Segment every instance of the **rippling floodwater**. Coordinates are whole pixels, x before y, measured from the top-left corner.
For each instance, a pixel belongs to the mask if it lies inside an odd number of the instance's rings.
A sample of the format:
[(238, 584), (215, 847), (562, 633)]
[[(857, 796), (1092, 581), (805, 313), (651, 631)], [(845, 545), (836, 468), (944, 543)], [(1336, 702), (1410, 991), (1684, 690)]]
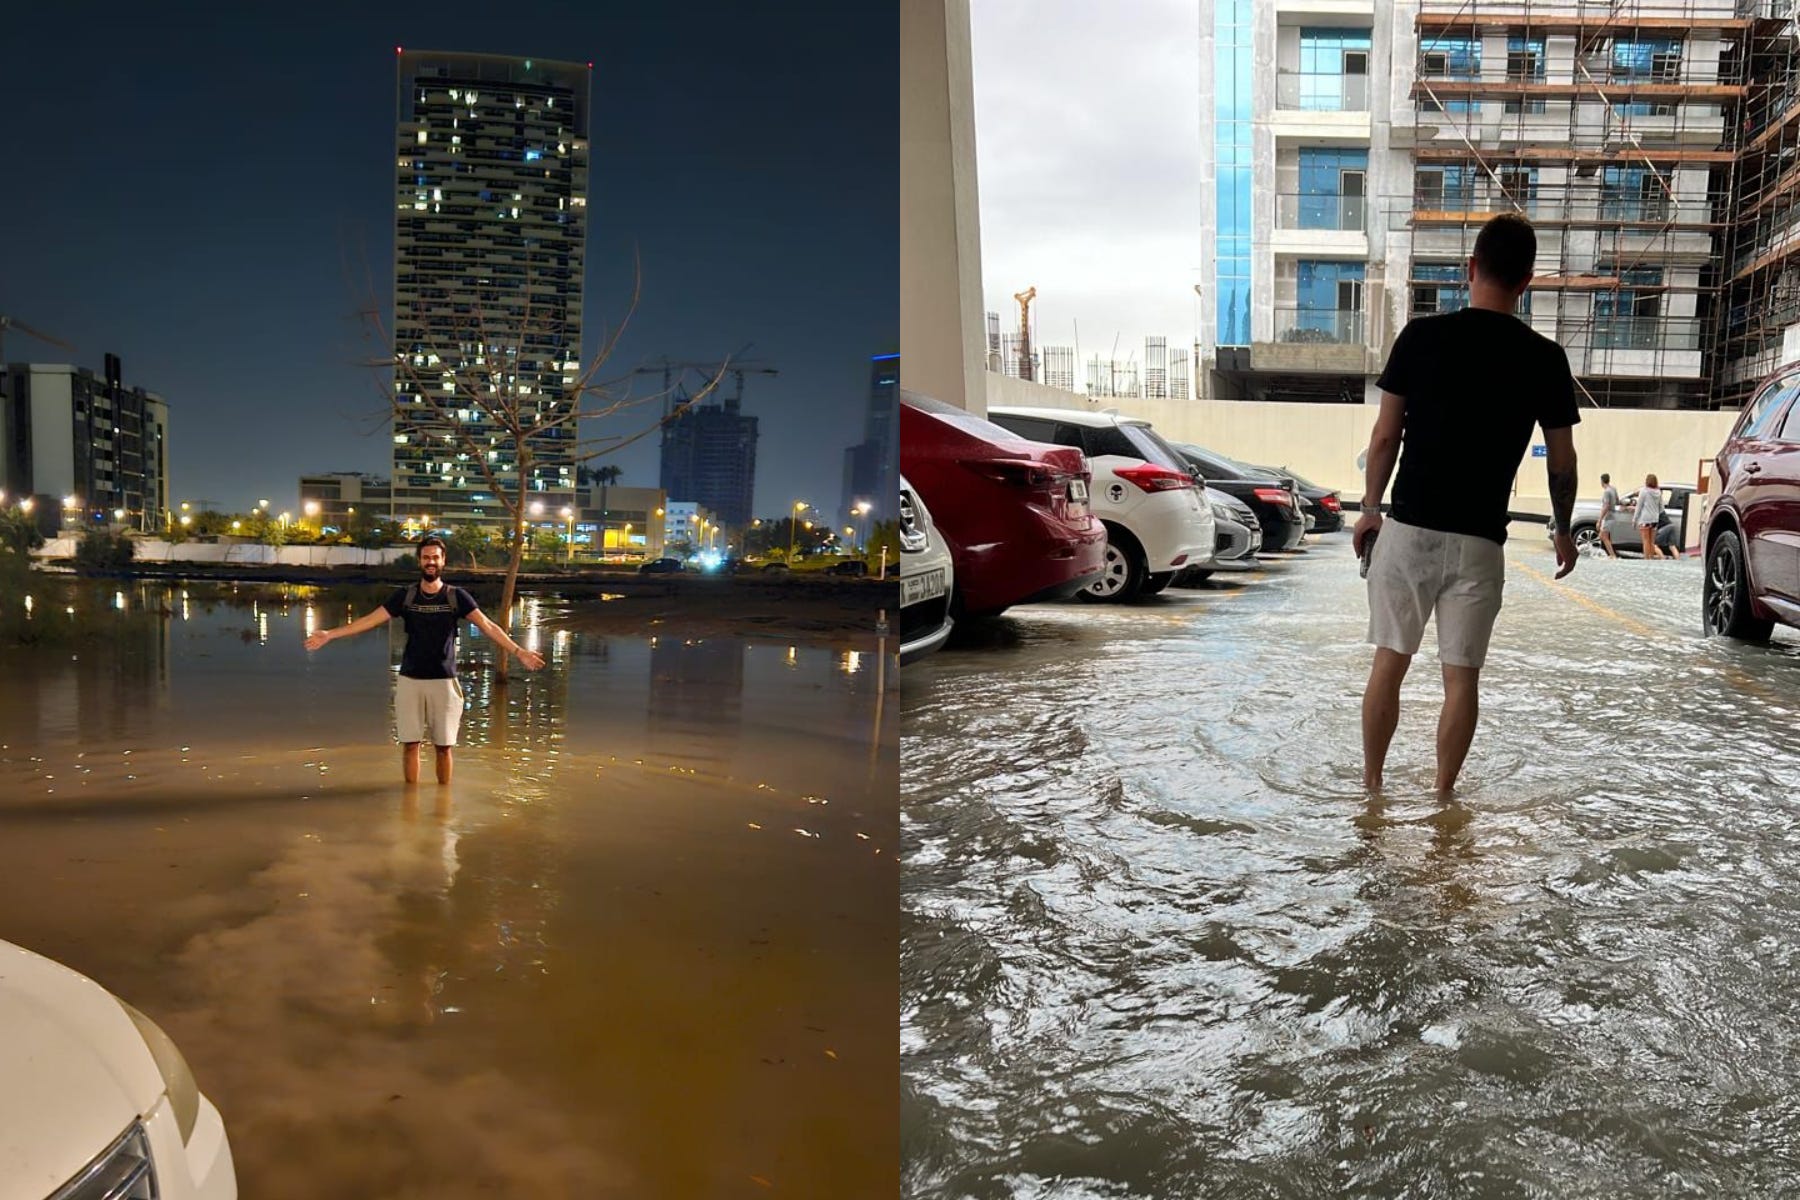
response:
[(1484, 679), (1482, 722), (1457, 804), (1430, 799), (1437, 674), (1430, 635), (1408, 681), (1383, 803), (1361, 796), (1358, 703), (1367, 665), (1362, 586), (1344, 538), (1250, 577), (1128, 608), (1054, 606), (1020, 610), (961, 648), (906, 668), (902, 916), (903, 1192), (914, 1197), (1775, 1196), (1800, 1194), (1800, 942), (1800, 645), (1789, 631), (1763, 650), (1698, 637), (1700, 564), (1588, 560), (1560, 587), (1540, 537), (1515, 526), (1507, 598)]
[[(832, 645), (682, 636), (672, 623), (645, 637), (582, 633), (579, 606), (525, 599), (513, 629), (551, 663), (499, 685), (480, 639), (462, 641), (469, 699), (452, 787), (402, 785), (389, 705), (399, 643), (382, 630), (306, 655), (304, 632), (345, 619), (344, 601), (302, 589), (77, 589), (75, 603), (117, 620), (116, 638), (0, 654), (0, 935), (93, 976), (165, 1025), (226, 1119), (245, 1197), (892, 1196), (896, 1177), (897, 686), (888, 646), (857, 637)], [(33, 619), (65, 619), (48, 583), (36, 595)]]

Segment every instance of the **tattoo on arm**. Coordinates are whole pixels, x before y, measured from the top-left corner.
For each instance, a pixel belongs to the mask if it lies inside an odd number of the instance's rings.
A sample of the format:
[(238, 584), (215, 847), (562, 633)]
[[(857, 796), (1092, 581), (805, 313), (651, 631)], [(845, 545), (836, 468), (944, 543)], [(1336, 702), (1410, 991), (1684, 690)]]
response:
[(1565, 470), (1549, 470), (1549, 484), (1556, 530), (1559, 534), (1568, 534), (1571, 529), (1572, 515), (1578, 492), (1578, 482), (1577, 471), (1572, 467)]

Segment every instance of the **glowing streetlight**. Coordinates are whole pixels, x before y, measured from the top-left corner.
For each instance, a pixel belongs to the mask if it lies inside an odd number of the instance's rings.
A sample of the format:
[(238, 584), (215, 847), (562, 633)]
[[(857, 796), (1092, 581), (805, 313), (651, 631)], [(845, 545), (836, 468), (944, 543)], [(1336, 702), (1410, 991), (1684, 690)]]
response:
[(190, 512), (190, 503), (185, 501), (180, 504), (181, 511), (185, 513)]
[(310, 517), (314, 517), (318, 516), (321, 510), (321, 504), (316, 500), (307, 500), (304, 505), (304, 511)]
[(564, 506), (561, 511), (567, 525), (566, 563), (572, 563), (572, 555), (574, 538), (573, 533), (574, 511), (572, 507)]
[(180, 525), (185, 528), (191, 526), (192, 522), (192, 517), (184, 513), (179, 520)]
[[(795, 501), (790, 519), (790, 546), (787, 558), (788, 564), (791, 568), (794, 557), (795, 538), (799, 516), (809, 505), (803, 501)], [(807, 526), (810, 530), (810, 522)]]
[(34, 509), (34, 499), (28, 496), (21, 501), (18, 506), (22, 512), (29, 513)]
[(544, 510), (544, 504), (540, 501), (533, 501), (529, 507), (530, 514), (534, 517), (541, 516)]
[(260, 499), (257, 506), (266, 512), (270, 505), (270, 501), (267, 499)]
[(237, 520), (233, 520), (231, 523), (231, 528), (234, 533), (239, 531), (241, 527), (241, 522)]
[(861, 500), (852, 508), (858, 518), (858, 527), (863, 530), (861, 541), (866, 552), (866, 519), (873, 506), (869, 500)]
[(126, 514), (124, 509), (120, 508), (116, 508), (113, 513), (115, 521), (123, 521)]

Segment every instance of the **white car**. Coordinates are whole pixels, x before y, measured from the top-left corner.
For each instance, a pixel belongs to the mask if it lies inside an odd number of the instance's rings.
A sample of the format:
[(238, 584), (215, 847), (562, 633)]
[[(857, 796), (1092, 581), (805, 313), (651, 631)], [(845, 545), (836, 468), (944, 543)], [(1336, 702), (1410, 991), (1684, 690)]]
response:
[(899, 485), (899, 535), (901, 546), (900, 660), (903, 665), (941, 647), (950, 634), (953, 624), (950, 614), (950, 600), (954, 585), (954, 570), (950, 549), (933, 524), (928, 508), (903, 476)]
[(177, 1047), (153, 1022), (86, 977), (20, 947), (0, 941), (0, 1200), (235, 1200), (238, 1188), (223, 1119), (199, 1089)]
[(1121, 601), (1162, 591), (1185, 569), (1207, 567), (1213, 560), (1216, 531), (1213, 514), (1185, 460), (1144, 422), (1112, 413), (1000, 406), (987, 411), (988, 420), (1030, 440), (1079, 447), (1087, 455), (1093, 475), (1088, 495), (1092, 512), (1103, 522), (1108, 534), (1104, 575), (1081, 594), (1084, 599)]

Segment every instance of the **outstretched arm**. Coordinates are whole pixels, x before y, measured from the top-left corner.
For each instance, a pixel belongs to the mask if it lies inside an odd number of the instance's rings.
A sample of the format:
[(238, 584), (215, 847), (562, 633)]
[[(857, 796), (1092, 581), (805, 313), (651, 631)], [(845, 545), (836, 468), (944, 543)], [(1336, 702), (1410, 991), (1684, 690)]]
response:
[(508, 634), (505, 630), (491, 620), (479, 609), (470, 614), (468, 619), (487, 636), (502, 647), (504, 651), (515, 656), (530, 670), (536, 670), (542, 667), (544, 661), (541, 655), (520, 647)]
[(1577, 457), (1573, 442), (1572, 427), (1544, 429), (1548, 480), (1554, 519), (1555, 542), (1559, 568), (1556, 578), (1562, 578), (1574, 569), (1576, 554), (1571, 534), (1572, 515), (1578, 492)]
[(378, 627), (392, 618), (386, 607), (379, 606), (360, 618), (344, 626), (317, 631), (306, 639), (305, 646), (308, 651), (315, 651), (324, 646), (327, 642), (341, 638), (354, 636)]

